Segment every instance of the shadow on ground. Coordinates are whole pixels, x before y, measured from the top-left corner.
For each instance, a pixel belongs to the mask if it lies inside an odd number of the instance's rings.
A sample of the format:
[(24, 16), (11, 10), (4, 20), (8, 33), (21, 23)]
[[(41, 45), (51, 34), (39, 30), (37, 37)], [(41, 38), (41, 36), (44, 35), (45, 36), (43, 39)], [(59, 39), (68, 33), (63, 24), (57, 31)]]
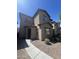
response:
[(17, 39), (17, 50), (22, 49), (28, 47), (29, 47), (25, 39)]

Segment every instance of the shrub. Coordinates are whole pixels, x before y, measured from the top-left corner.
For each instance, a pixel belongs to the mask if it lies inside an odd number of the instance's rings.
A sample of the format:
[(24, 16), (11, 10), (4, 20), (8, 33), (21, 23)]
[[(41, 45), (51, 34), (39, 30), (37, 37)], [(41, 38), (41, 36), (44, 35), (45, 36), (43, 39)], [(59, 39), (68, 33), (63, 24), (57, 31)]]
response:
[(45, 40), (45, 43), (49, 45), (50, 43), (50, 41), (47, 37)]

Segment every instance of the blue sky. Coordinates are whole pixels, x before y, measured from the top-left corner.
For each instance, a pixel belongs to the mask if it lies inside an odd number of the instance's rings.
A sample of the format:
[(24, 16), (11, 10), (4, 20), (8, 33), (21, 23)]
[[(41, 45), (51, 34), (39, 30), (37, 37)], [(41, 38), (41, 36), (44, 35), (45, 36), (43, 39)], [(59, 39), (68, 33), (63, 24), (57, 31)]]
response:
[(17, 16), (18, 20), (18, 25), (20, 21), (19, 14), (18, 13), (21, 12), (27, 15), (32, 16), (34, 15), (38, 8), (40, 8), (46, 10), (51, 17), (51, 19), (55, 20), (53, 21), (58, 21), (59, 20), (59, 16), (61, 12), (61, 0), (17, 0), (17, 13), (18, 17)]

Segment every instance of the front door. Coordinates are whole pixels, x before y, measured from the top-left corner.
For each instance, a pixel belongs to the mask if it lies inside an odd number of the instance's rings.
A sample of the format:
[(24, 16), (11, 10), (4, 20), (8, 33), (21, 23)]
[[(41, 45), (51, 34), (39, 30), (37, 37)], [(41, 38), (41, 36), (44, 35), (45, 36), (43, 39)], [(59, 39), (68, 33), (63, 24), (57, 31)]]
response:
[(31, 28), (28, 28), (28, 34), (27, 39), (30, 39), (31, 37)]

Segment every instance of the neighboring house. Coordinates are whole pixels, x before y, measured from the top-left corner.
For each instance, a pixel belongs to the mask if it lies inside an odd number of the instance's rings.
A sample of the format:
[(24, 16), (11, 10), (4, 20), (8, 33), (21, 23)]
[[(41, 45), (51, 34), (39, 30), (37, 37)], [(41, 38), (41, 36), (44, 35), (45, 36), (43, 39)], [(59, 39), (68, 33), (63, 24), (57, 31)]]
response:
[(34, 40), (37, 39), (41, 40), (45, 40), (45, 39), (47, 36), (52, 37), (53, 34), (51, 33), (53, 33), (52, 28), (53, 30), (52, 21), (50, 18), (50, 17), (46, 11), (41, 9), (38, 9), (34, 16), (32, 17), (25, 15), (21, 13), (20, 14), (20, 28), (19, 33), (21, 34), (19, 34), (22, 39), (30, 39)]
[(53, 21), (52, 23), (53, 29), (55, 33), (56, 34), (60, 33), (61, 29), (60, 24), (61, 23)]
[[(54, 21), (52, 22), (53, 30), (53, 36), (52, 39), (53, 37), (53, 42), (61, 42), (61, 31), (60, 22), (56, 22)], [(51, 41), (52, 41), (52, 40), (51, 39)]]

